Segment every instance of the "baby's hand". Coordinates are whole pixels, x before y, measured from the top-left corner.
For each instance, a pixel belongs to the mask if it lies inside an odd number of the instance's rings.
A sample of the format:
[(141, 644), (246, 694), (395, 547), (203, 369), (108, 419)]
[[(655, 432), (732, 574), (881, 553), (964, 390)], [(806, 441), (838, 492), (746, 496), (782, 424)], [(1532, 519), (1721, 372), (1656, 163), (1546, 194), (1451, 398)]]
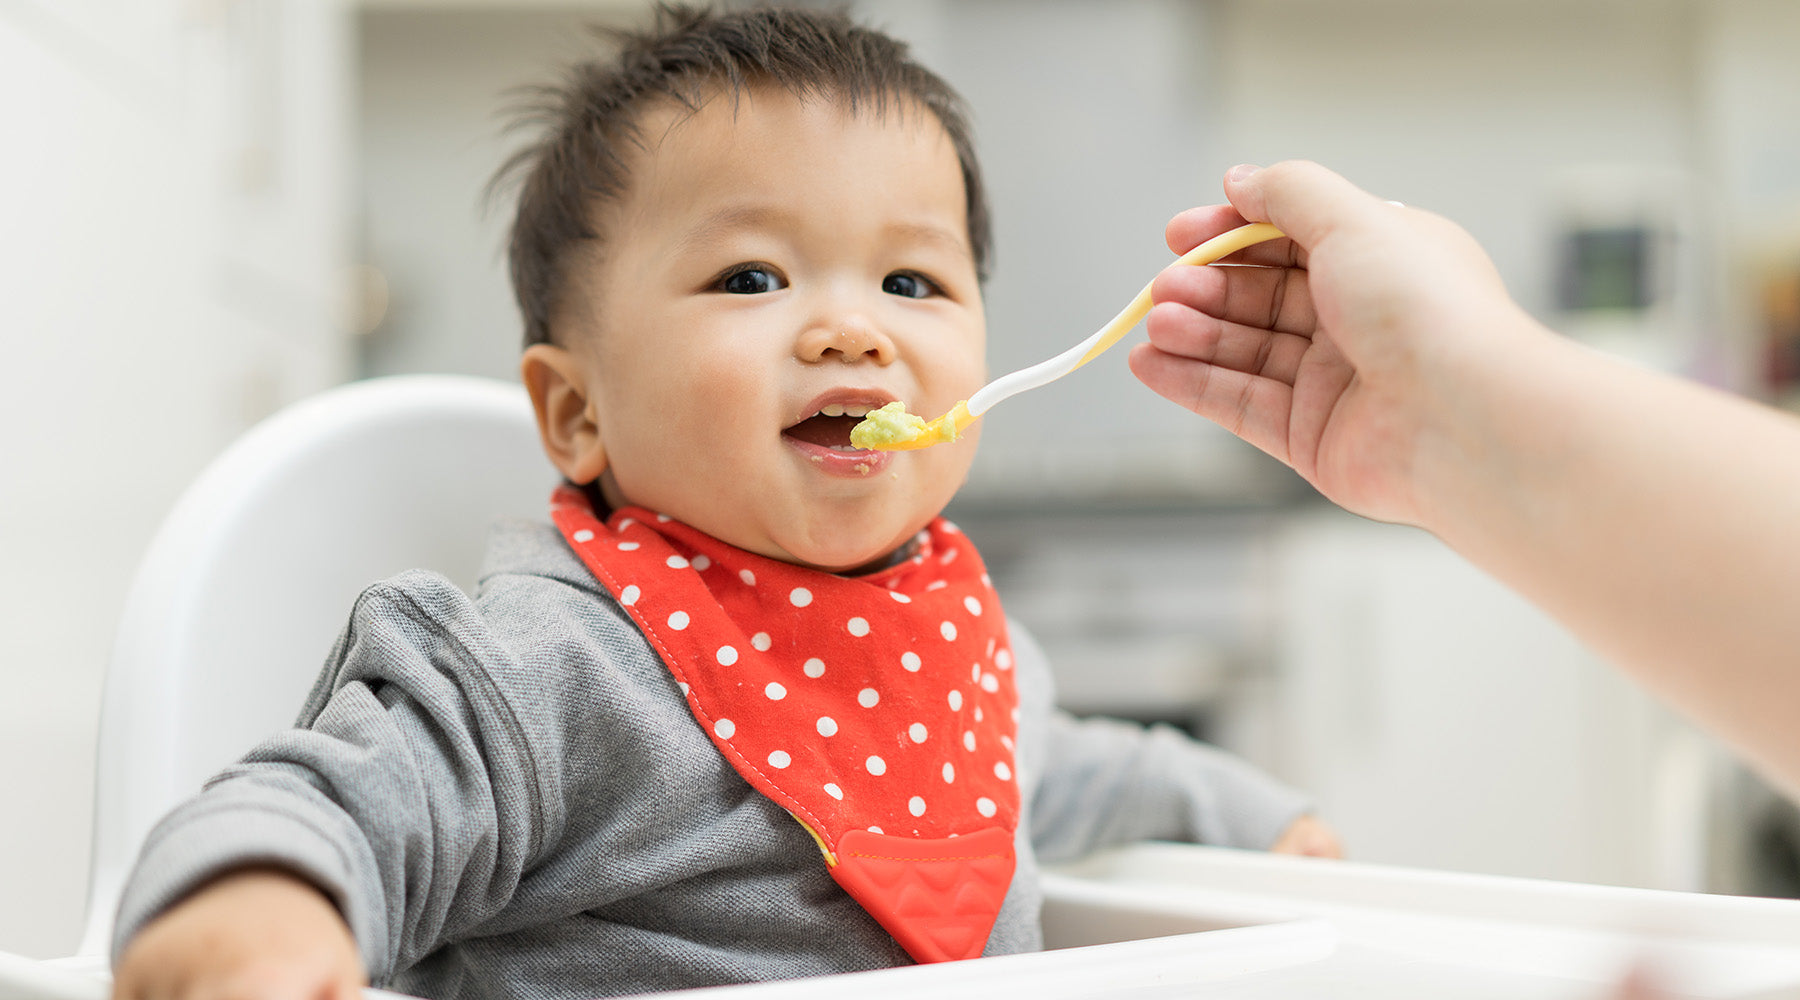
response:
[(282, 871), (263, 868), (238, 871), (212, 882), (146, 925), (127, 947), (115, 971), (114, 1000), (140, 1000), (193, 997), (257, 1000), (356, 1000), (366, 979), (353, 937), (332, 903), (310, 883)]
[(1327, 825), (1312, 815), (1303, 815), (1292, 823), (1270, 848), (1270, 852), (1306, 856), (1338, 859), (1343, 857), (1342, 847), (1335, 832)]

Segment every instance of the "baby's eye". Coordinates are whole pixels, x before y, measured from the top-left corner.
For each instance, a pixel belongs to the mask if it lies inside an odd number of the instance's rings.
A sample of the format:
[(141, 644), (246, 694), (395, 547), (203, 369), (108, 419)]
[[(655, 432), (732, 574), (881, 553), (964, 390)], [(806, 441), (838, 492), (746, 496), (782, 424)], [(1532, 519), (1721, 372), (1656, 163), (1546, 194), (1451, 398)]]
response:
[(731, 271), (722, 277), (716, 286), (727, 293), (748, 295), (766, 293), (785, 287), (783, 280), (771, 270), (757, 265), (747, 265)]
[(919, 299), (939, 293), (939, 289), (928, 279), (918, 274), (907, 272), (897, 272), (884, 277), (882, 288), (885, 293), (905, 297)]

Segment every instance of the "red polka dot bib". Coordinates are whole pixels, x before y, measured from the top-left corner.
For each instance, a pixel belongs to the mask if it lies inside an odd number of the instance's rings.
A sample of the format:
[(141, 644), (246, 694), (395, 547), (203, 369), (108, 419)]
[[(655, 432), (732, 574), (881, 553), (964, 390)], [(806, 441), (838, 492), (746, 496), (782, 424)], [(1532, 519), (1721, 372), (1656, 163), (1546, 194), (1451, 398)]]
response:
[(564, 485), (552, 497), (552, 518), (573, 549), (634, 620), (677, 681), (698, 724), (742, 778), (792, 814), (817, 840), (833, 878), (920, 962), (980, 956), (1012, 878), (1020, 800), (1014, 768), (1017, 696), (1004, 617), (978, 552), (953, 525), (939, 517), (918, 535), (913, 555), (893, 567), (853, 579), (797, 566), (737, 549), (675, 520), (638, 508), (621, 508), (602, 524), (581, 491)]

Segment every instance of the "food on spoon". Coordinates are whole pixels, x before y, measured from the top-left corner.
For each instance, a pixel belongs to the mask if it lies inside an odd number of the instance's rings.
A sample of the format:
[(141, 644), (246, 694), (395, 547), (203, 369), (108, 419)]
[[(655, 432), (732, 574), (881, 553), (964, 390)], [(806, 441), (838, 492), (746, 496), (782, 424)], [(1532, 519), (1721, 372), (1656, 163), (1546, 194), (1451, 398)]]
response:
[(961, 430), (973, 419), (969, 413), (965, 401), (959, 401), (947, 414), (930, 421), (907, 412), (903, 403), (895, 402), (869, 412), (865, 419), (852, 429), (850, 440), (854, 447), (881, 450), (914, 450), (958, 440)]
[(907, 412), (904, 402), (896, 401), (869, 412), (864, 419), (851, 430), (850, 439), (852, 445), (859, 448), (884, 449), (915, 441), (926, 433), (927, 424), (923, 418)]

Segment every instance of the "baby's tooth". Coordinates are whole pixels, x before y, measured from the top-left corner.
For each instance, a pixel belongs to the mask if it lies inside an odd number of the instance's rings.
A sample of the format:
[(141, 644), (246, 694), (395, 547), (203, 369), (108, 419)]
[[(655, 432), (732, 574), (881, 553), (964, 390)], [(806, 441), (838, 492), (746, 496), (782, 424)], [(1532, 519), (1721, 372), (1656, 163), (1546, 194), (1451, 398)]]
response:
[(845, 415), (846, 410), (844, 406), (837, 404), (829, 404), (822, 407), (819, 411), (821, 415), (829, 417), (840, 417)]
[(870, 407), (854, 405), (847, 405), (842, 408), (845, 415), (857, 418), (862, 418), (866, 417), (870, 409)]

